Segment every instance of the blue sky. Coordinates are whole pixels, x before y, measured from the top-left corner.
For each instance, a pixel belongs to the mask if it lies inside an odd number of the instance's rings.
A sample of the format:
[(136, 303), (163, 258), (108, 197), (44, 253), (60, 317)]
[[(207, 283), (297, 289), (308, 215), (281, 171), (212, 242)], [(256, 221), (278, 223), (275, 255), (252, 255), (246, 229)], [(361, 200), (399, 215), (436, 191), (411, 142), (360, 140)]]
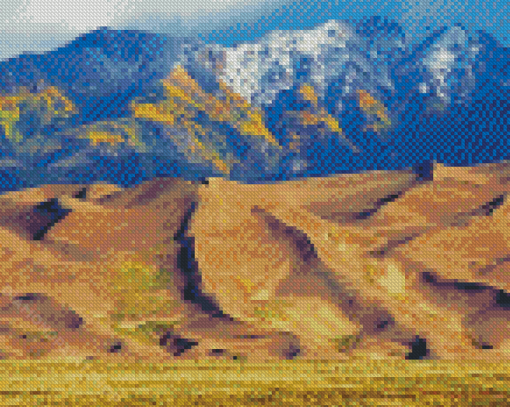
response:
[(175, 35), (195, 35), (227, 45), (237, 42), (252, 40), (273, 29), (294, 29), (307, 28), (331, 19), (356, 19), (364, 16), (381, 15), (396, 19), (404, 28), (409, 42), (415, 42), (430, 28), (460, 22), (473, 29), (484, 29), (494, 35), (506, 46), (510, 46), (510, 3), (506, 0), (497, 0), (489, 2), (482, 0), (377, 1), (371, 0), (326, 1), (256, 0), (97, 0), (0, 0), (0, 58), (9, 58), (24, 52), (43, 52), (66, 43), (82, 33), (103, 26), (148, 30)]

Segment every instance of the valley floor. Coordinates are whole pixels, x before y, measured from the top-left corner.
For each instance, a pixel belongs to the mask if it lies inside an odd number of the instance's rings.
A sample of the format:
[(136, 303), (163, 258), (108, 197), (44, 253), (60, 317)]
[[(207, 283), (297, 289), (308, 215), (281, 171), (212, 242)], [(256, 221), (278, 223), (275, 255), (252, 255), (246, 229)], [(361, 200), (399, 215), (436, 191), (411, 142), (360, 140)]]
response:
[(0, 405), (105, 406), (118, 407), (147, 405), (170, 406), (252, 406), (263, 405), (286, 406), (335, 406), (346, 405), (369, 406), (422, 406), (426, 405), (449, 406), (506, 406), (510, 395), (510, 367), (500, 364), (417, 361), (396, 362), (359, 360), (346, 363), (288, 361), (276, 364), (252, 364), (228, 362), (182, 362), (171, 364), (105, 364), (98, 362), (0, 362)]

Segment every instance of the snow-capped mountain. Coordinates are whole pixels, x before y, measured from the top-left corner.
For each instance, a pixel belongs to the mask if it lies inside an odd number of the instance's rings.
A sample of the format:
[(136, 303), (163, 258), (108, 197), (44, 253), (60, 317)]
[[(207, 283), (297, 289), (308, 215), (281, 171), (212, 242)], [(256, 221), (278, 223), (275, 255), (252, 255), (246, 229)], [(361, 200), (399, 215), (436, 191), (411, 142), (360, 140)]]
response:
[[(340, 122), (349, 149), (339, 154), (347, 158), (343, 166), (332, 160), (331, 166), (343, 171), (412, 164), (416, 161), (438, 160), (455, 164), (466, 164), (493, 160), (506, 153), (508, 139), (504, 134), (508, 129), (508, 91), (510, 82), (509, 51), (487, 33), (470, 31), (459, 25), (437, 29), (420, 45), (408, 47), (401, 26), (384, 18), (374, 17), (352, 23), (333, 20), (309, 30), (273, 31), (258, 41), (227, 48), (211, 44), (185, 59), (183, 65), (191, 72), (202, 72), (196, 79), (203, 78), (208, 84), (220, 79), (254, 105), (265, 109), (267, 126), (283, 139), (292, 130), (309, 140), (317, 137), (317, 128), (309, 131), (302, 127), (294, 128), (288, 112), (304, 108), (299, 91), (304, 84), (312, 85), (317, 99), (317, 109), (323, 108)], [(317, 159), (317, 164), (328, 159), (336, 152), (328, 151)], [(364, 151), (361, 156), (351, 155), (355, 150), (351, 144), (361, 144), (357, 151)], [(322, 150), (316, 145), (304, 143), (307, 149)], [(380, 147), (381, 141), (388, 144), (383, 152)], [(318, 168), (319, 173), (328, 170)]]
[[(379, 38), (380, 44), (374, 45), (366, 33), (347, 23), (332, 20), (313, 29), (307, 30), (285, 31), (279, 30), (271, 32), (255, 43), (240, 44), (231, 48), (225, 48), (215, 45), (209, 47), (215, 58), (221, 61), (215, 65), (220, 78), (236, 92), (257, 106), (266, 105), (274, 101), (278, 93), (299, 84), (308, 83), (312, 85), (323, 103), (329, 86), (342, 79), (344, 93), (350, 92), (352, 85), (364, 80), (364, 86), (371, 89), (380, 86), (392, 88), (389, 70), (384, 60), (404, 49), (403, 37), (398, 35)], [(387, 49), (386, 53), (379, 51), (383, 47)]]
[(395, 66), (397, 97), (405, 103), (398, 103), (394, 111), (400, 126), (393, 132), (394, 144), (407, 162), (420, 153), (425, 159), (432, 159), (454, 165), (470, 165), (507, 159), (510, 157), (509, 131), (510, 125), (509, 106), (510, 50), (502, 46), (490, 35), (484, 32), (471, 32), (458, 25), (450, 28), (445, 27), (436, 31), (421, 44), (407, 51), (407, 55)]
[[(418, 45), (407, 46), (403, 28), (387, 18), (373, 17), (352, 22), (332, 20), (307, 30), (273, 30), (256, 41), (226, 47), (189, 38), (171, 38), (155, 33), (102, 29), (84, 34), (65, 46), (41, 55), (26, 55), (0, 62), (0, 85), (3, 92), (0, 119), (5, 179), (16, 177), (32, 185), (42, 182), (73, 182), (84, 176), (129, 184), (158, 175), (179, 175), (187, 177), (224, 176), (248, 182), (269, 182), (290, 177), (381, 169), (397, 169), (434, 160), (453, 165), (470, 165), (509, 158), (509, 124), (510, 52), (487, 33), (470, 31), (459, 25), (440, 28)], [(53, 115), (49, 100), (62, 106), (62, 114)]]

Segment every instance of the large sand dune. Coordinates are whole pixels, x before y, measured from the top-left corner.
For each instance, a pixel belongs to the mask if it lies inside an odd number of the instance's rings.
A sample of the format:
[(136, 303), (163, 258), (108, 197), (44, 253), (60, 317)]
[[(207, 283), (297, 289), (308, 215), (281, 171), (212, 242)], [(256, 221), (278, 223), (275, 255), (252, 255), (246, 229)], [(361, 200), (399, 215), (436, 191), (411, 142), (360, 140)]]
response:
[(158, 178), (128, 189), (103, 184), (85, 185), (52, 185), (0, 195), (0, 354), (4, 359), (43, 358), (96, 358), (115, 361), (134, 360), (164, 361), (177, 358), (318, 359), (348, 359), (352, 357), (466, 359), (505, 360), (510, 357), (510, 277), (510, 236), (509, 219), (510, 164), (492, 164), (469, 168), (452, 168), (436, 165), (432, 180), (420, 181), (411, 171), (379, 172), (305, 179), (266, 185), (249, 185), (214, 178), (199, 184), (175, 178)]

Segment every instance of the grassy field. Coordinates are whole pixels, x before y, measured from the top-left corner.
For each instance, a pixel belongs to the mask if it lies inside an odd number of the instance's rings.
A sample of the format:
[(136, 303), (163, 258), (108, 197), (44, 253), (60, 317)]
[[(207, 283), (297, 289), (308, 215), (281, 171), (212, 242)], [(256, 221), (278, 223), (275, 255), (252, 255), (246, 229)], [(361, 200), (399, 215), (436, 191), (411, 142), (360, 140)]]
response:
[(288, 361), (278, 364), (250, 364), (243, 362), (201, 362), (189, 361), (170, 364), (107, 364), (96, 361), (83, 362), (67, 360), (59, 363), (39, 362), (0, 362), (0, 405), (19, 406), (49, 405), (54, 406), (253, 406), (261, 405), (290, 406), (479, 406), (510, 406), (510, 367), (502, 364), (460, 363), (429, 361), (353, 361), (346, 363)]

